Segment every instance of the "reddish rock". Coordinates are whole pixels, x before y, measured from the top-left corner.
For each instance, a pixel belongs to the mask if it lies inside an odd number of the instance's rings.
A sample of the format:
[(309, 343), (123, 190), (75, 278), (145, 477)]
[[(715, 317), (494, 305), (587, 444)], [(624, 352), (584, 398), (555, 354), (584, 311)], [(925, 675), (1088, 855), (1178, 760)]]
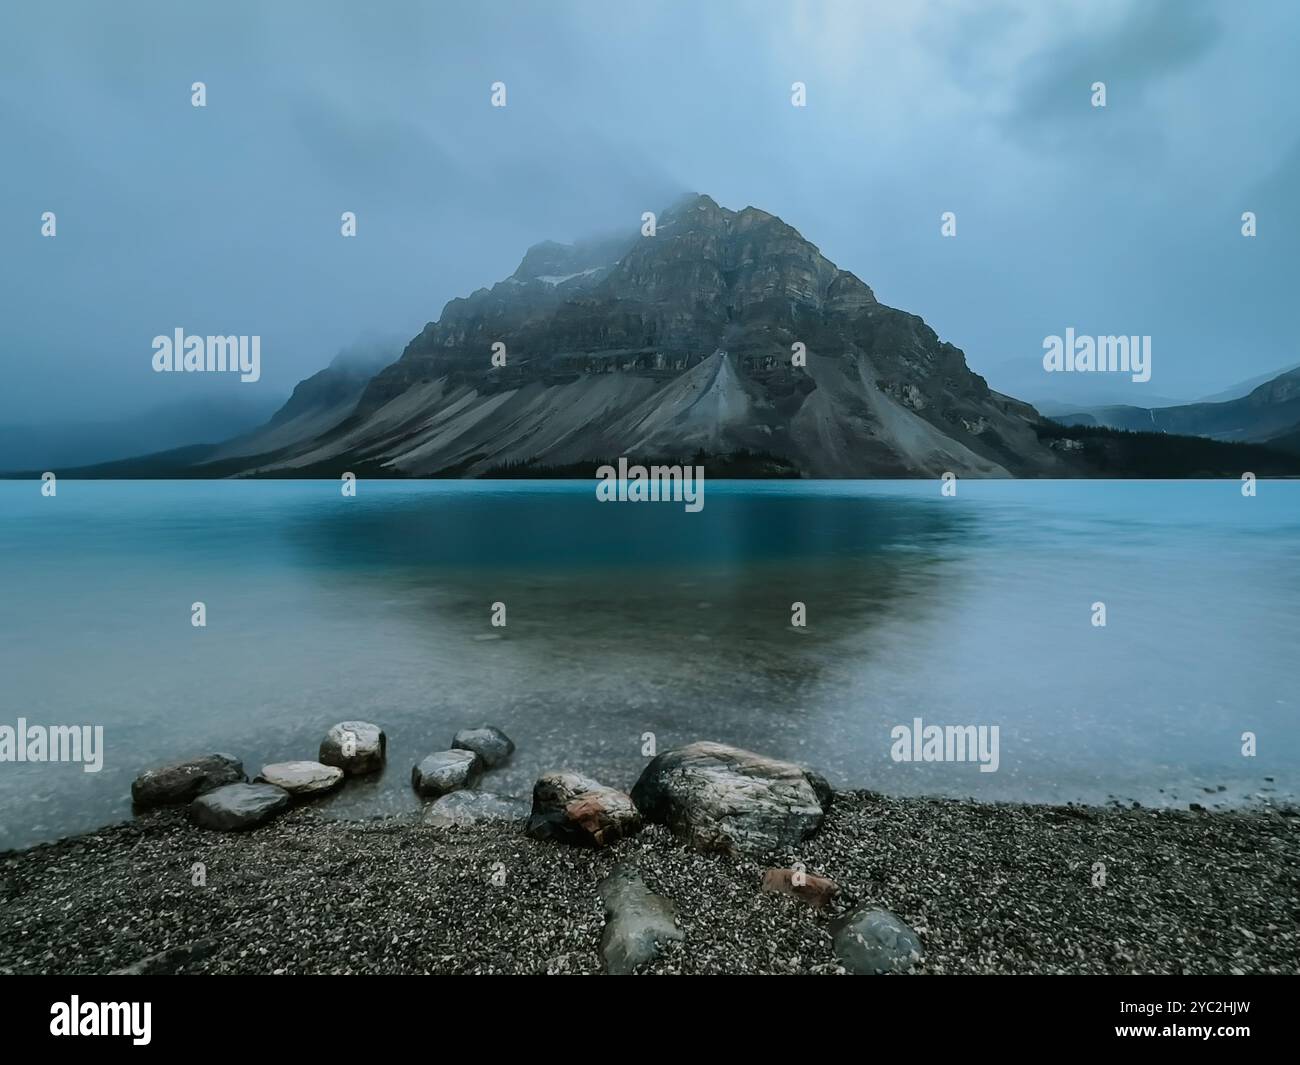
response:
[(824, 909), (838, 893), (839, 887), (833, 880), (805, 872), (801, 873), (800, 884), (795, 883), (796, 870), (787, 868), (770, 868), (764, 874), (761, 887), (763, 891), (787, 894), (803, 900), (815, 908)]
[(553, 840), (578, 845), (604, 847), (641, 830), (642, 819), (627, 793), (607, 787), (592, 779), (570, 771), (546, 773), (534, 785), (532, 811), (526, 829), (527, 836), (542, 840)]

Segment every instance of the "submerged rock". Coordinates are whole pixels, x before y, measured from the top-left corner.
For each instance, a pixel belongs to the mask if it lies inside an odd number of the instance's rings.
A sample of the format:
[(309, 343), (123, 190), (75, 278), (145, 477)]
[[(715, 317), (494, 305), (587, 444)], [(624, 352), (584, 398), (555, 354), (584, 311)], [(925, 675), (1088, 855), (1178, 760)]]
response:
[(834, 952), (844, 967), (854, 974), (877, 974), (907, 972), (922, 955), (922, 946), (917, 934), (893, 913), (879, 909), (862, 909), (831, 924)]
[(436, 826), (466, 825), (489, 821), (521, 821), (529, 817), (530, 807), (527, 801), (518, 797), (475, 791), (461, 790), (444, 795), (430, 806), (424, 817), (424, 824)]
[(657, 957), (662, 942), (684, 940), (684, 933), (676, 924), (675, 904), (669, 899), (651, 892), (635, 869), (620, 865), (598, 885), (598, 891), (605, 905), (606, 921), (601, 937), (600, 950), (607, 971), (614, 975), (630, 974), (637, 967)]
[(464, 788), (472, 787), (478, 780), (483, 770), (482, 760), (475, 752), (466, 750), (449, 750), (432, 753), (412, 768), (412, 785), (421, 796), (439, 796)]
[(817, 909), (824, 909), (839, 892), (839, 887), (833, 880), (799, 870), (784, 868), (770, 868), (765, 872), (761, 884), (761, 891), (786, 894), (800, 899)]
[(362, 775), (378, 771), (383, 767), (386, 755), (386, 735), (377, 725), (362, 721), (345, 721), (331, 727), (321, 744), (319, 752), (319, 761), (325, 765), (339, 767), (348, 775)]
[(797, 765), (718, 743), (699, 742), (659, 754), (646, 766), (630, 795), (646, 820), (664, 824), (702, 850), (756, 853), (792, 848), (818, 829), (830, 804), (831, 789), (821, 777)]
[(641, 830), (642, 818), (628, 795), (575, 772), (562, 771), (544, 774), (534, 785), (532, 810), (526, 830), (530, 837), (541, 840), (554, 840), (576, 845), (606, 846)]
[(148, 770), (138, 776), (131, 787), (133, 803), (139, 808), (185, 803), (208, 791), (228, 784), (244, 782), (246, 778), (241, 761), (225, 754), (214, 753)]
[(473, 751), (479, 755), (485, 767), (491, 768), (504, 764), (515, 750), (515, 743), (500, 729), (490, 724), (475, 728), (459, 730), (455, 735), (451, 744), (452, 749), (461, 749)]
[(265, 765), (255, 782), (268, 783), (284, 789), (293, 796), (308, 797), (333, 791), (343, 783), (345, 773), (341, 768), (312, 761), (293, 761)]
[(201, 826), (223, 831), (234, 831), (248, 829), (263, 823), (290, 805), (291, 797), (287, 791), (274, 785), (265, 783), (246, 784), (237, 783), (223, 786), (198, 797), (190, 806), (190, 817)]

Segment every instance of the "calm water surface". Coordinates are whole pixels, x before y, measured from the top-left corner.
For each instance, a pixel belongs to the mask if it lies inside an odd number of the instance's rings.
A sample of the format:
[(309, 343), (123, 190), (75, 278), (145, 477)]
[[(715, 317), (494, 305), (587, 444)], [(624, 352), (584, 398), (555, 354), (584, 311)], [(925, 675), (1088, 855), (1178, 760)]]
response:
[[(466, 724), (501, 724), (520, 746), (512, 766), (485, 776), (482, 787), (526, 795), (538, 772), (567, 765), (629, 787), (643, 764), (641, 734), (653, 731), (660, 748), (705, 737), (813, 764), (837, 785), (1010, 800), (1223, 804), (1295, 797), (1300, 767), (1295, 641), (1300, 621), (1300, 483), (1263, 482), (1254, 500), (1227, 482), (961, 482), (957, 498), (941, 499), (936, 482), (709, 482), (701, 513), (670, 504), (597, 503), (591, 482), (363, 482), (351, 500), (332, 482), (62, 482), (51, 500), (33, 483), (0, 483), (0, 724), (103, 724), (105, 768), (87, 775), (78, 764), (0, 764), (0, 847), (22, 845), (128, 817), (130, 779), (156, 762), (214, 749), (241, 755), (251, 776), (266, 761), (313, 757), (328, 725), (353, 716), (378, 721), (389, 733), (389, 767), (380, 778), (352, 784), (324, 808), (345, 817), (419, 807), (409, 785), (410, 765)], [(904, 764), (890, 760), (890, 729), (919, 716), (927, 723), (999, 725), (1001, 768), (993, 774), (969, 764)], [(807, 604), (807, 629), (790, 626), (792, 602)], [(1258, 735), (1258, 756), (1241, 756), (1242, 732)], [(207, 604), (207, 628), (190, 625), (193, 602)], [(506, 603), (507, 627), (491, 627), (492, 603)], [(1091, 603), (1106, 603), (1108, 626), (1091, 625)]]

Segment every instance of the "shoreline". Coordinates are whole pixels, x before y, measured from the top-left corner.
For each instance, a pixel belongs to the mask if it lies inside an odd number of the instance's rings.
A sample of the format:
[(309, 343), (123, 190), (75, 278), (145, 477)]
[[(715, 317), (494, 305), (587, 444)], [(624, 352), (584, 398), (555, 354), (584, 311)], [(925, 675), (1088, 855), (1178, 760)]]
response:
[[(653, 973), (840, 973), (829, 930), (835, 917), (864, 904), (890, 910), (917, 932), (924, 950), (914, 973), (1295, 973), (1300, 967), (1300, 807), (1208, 811), (994, 803), (838, 791), (820, 830), (789, 852), (760, 857), (696, 852), (656, 823), (608, 847), (590, 849), (530, 839), (518, 820), (439, 828), (413, 814), (335, 821), (306, 803), (249, 832), (216, 833), (194, 826), (180, 809), (157, 810), (99, 830), (0, 854), (0, 973), (194, 972), (201, 973), (599, 973), (605, 915), (597, 885), (619, 866), (635, 868), (652, 891), (672, 899), (683, 936), (638, 970)], [(765, 870), (797, 861), (838, 884), (839, 894), (825, 911), (792, 896), (759, 890)]]

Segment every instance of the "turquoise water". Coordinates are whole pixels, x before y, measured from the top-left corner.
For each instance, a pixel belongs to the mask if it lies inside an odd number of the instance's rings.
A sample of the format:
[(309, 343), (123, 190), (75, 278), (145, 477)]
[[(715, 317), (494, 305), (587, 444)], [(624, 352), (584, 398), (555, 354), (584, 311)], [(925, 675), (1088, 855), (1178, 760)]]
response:
[[(644, 763), (642, 734), (653, 732), (659, 748), (703, 737), (814, 764), (838, 785), (998, 799), (1232, 803), (1294, 797), (1300, 772), (1294, 647), (1300, 613), (1300, 483), (1264, 482), (1253, 500), (1229, 482), (961, 482), (957, 498), (941, 498), (937, 482), (709, 482), (699, 514), (672, 503), (598, 503), (591, 482), (361, 482), (357, 498), (343, 498), (335, 482), (62, 482), (51, 499), (33, 482), (0, 484), (0, 723), (103, 725), (104, 770), (90, 775), (74, 764), (0, 763), (0, 848), (56, 837), (129, 816), (129, 782), (145, 766), (216, 749), (241, 755), (251, 775), (266, 761), (313, 757), (328, 725), (355, 716), (380, 722), (390, 737), (390, 765), (381, 778), (352, 785), (324, 808), (347, 817), (419, 807), (408, 783), (411, 763), (448, 743), (456, 728), (489, 720), (507, 729), (520, 748), (511, 767), (485, 777), (482, 787), (526, 795), (539, 771), (569, 765), (628, 787)], [(969, 763), (897, 763), (890, 758), (891, 728), (920, 716), (926, 724), (998, 725), (1001, 765), (990, 774)], [(807, 628), (791, 627), (791, 603), (806, 603)], [(206, 603), (207, 627), (191, 626), (193, 602)], [(1241, 755), (1244, 731), (1258, 736), (1256, 757)], [(1107, 627), (1090, 624), (1095, 601), (1106, 603)], [(506, 604), (506, 627), (491, 626), (492, 603)]]

